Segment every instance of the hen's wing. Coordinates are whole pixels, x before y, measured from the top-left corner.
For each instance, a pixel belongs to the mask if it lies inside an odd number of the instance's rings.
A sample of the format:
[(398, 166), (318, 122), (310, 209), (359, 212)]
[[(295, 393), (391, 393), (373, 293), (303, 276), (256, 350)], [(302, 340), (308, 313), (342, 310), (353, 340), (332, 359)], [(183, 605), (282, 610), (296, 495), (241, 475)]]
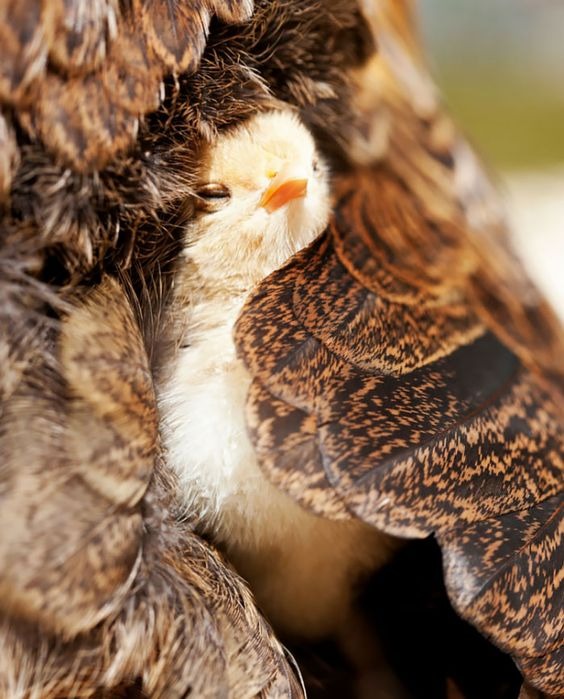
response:
[[(255, 447), (270, 478), (306, 506), (323, 515), (335, 517), (357, 516), (393, 534), (420, 537), (434, 532), (443, 548), (449, 591), (457, 610), (505, 649), (514, 654), (531, 681), (556, 691), (558, 666), (556, 656), (541, 669), (541, 657), (556, 653), (562, 641), (561, 537), (564, 434), (558, 405), (511, 351), (483, 326), (468, 304), (449, 292), (446, 296), (429, 294), (390, 274), (379, 261), (387, 249), (374, 234), (369, 249), (358, 235), (370, 221), (370, 212), (385, 206), (384, 192), (388, 175), (375, 170), (371, 175), (375, 188), (359, 210), (356, 201), (349, 220), (346, 200), (339, 204), (331, 233), (264, 282), (244, 310), (238, 326), (238, 346), (254, 378), (249, 398), (248, 418)], [(359, 272), (338, 256), (341, 243), (363, 263)]]
[(380, 52), (355, 76), (357, 121), (365, 127), (347, 134), (352, 168), (336, 181), (335, 214), (324, 237), (262, 283), (244, 309), (237, 327), (238, 348), (254, 379), (248, 401), (248, 422), (261, 463), (270, 478), (306, 507), (331, 518), (357, 517), (399, 536), (419, 537), (434, 533), (442, 547), (448, 593), (456, 609), (503, 649), (512, 653), (530, 683), (551, 693), (564, 691), (562, 683), (562, 495), (564, 452), (562, 402), (564, 342), (562, 330), (549, 306), (530, 283), (510, 250), (492, 189), (477, 160), (441, 110), (417, 52), (403, 4), (379, 3), (368, 7)]

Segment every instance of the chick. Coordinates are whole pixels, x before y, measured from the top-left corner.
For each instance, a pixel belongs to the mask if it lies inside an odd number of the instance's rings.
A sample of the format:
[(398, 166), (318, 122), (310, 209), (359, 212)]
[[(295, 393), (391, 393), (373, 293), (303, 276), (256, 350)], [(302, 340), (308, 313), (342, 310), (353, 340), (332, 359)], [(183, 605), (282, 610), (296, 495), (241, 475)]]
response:
[(259, 114), (240, 127), (221, 136), (204, 154), (196, 217), (187, 227), (184, 254), (175, 279), (174, 306), (184, 320), (180, 348), (158, 392), (169, 463), (178, 475), (185, 506), (204, 531), (227, 555), (248, 582), (264, 611), (279, 631), (295, 637), (316, 638), (338, 633), (349, 618), (355, 585), (360, 577), (386, 560), (390, 547), (388, 538), (358, 521), (337, 522), (314, 516), (268, 482), (261, 472), (245, 426), (245, 402), (251, 379), (236, 353), (233, 337), (234, 324), (248, 295), (259, 282), (323, 232), (330, 214), (329, 171), (317, 152), (312, 136), (295, 115), (283, 111)]

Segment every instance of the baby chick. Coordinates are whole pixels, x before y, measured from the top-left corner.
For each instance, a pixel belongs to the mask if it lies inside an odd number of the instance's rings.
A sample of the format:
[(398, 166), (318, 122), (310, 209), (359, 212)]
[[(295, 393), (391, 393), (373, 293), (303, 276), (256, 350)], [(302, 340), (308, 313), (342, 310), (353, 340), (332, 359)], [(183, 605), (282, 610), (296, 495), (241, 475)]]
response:
[(347, 623), (357, 579), (388, 558), (389, 539), (358, 521), (336, 522), (312, 515), (268, 482), (261, 472), (245, 426), (245, 402), (251, 379), (235, 351), (232, 329), (249, 292), (263, 279), (314, 239), (325, 229), (331, 211), (327, 167), (317, 153), (313, 137), (294, 114), (283, 112), (270, 112), (257, 115), (242, 126), (221, 136), (204, 153), (196, 216), (186, 232), (185, 249), (175, 281), (173, 306), (184, 322), (179, 350), (158, 392), (169, 463), (178, 475), (185, 506), (201, 525), (203, 532), (225, 551), (240, 573), (247, 579), (265, 613), (280, 631), (298, 637), (317, 638), (336, 633)]

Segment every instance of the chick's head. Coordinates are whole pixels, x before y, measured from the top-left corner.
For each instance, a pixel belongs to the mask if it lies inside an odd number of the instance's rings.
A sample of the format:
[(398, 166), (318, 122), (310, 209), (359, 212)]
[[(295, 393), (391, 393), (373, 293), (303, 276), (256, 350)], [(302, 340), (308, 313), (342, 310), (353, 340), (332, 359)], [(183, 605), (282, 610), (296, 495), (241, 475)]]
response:
[(188, 232), (188, 244), (191, 255), (212, 274), (238, 277), (254, 284), (280, 266), (297, 251), (314, 240), (327, 225), (330, 207), (327, 167), (318, 154), (311, 135), (295, 114), (284, 112), (269, 112), (256, 115), (240, 127), (222, 134), (203, 154), (199, 185), (196, 200), (196, 217)]

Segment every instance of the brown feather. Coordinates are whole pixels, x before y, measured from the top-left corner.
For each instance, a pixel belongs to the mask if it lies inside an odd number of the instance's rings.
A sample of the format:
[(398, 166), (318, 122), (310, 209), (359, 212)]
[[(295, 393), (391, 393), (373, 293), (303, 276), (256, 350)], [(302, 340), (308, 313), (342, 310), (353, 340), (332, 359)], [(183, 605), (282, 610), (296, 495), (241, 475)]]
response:
[(118, 0), (93, 0), (89, 2), (78, 0), (50, 0), (44, 6), (51, 16), (55, 31), (51, 42), (49, 58), (66, 74), (76, 75), (97, 69), (107, 57), (110, 47), (118, 35), (118, 23), (121, 14)]
[[(420, 51), (415, 23), (405, 19), (399, 4), (377, 1), (368, 4), (366, 15), (380, 52), (354, 74), (353, 108), (359, 116), (348, 128), (348, 151), (352, 161), (365, 165), (384, 159), (404, 187), (397, 190), (393, 227), (382, 225), (377, 232), (396, 261), (395, 273), (403, 278), (407, 275), (427, 286), (438, 284), (463, 293), (478, 315), (534, 371), (545, 378), (545, 385), (555, 388), (564, 396), (564, 330), (554, 311), (531, 282), (511, 246), (500, 203), (488, 175), (443, 108)], [(400, 202), (416, 207), (429, 224), (426, 228), (407, 225)], [(383, 142), (371, 133), (384, 130)], [(380, 213), (380, 225), (384, 206), (374, 210)], [(560, 396), (561, 410), (564, 411), (564, 398)]]
[(199, 0), (196, 4), (181, 0), (135, 0), (126, 10), (115, 0), (56, 0), (52, 2), (6, 2), (0, 3), (0, 102), (5, 102), (21, 111), (22, 124), (33, 138), (40, 138), (52, 154), (79, 171), (91, 171), (102, 167), (133, 143), (140, 118), (158, 106), (162, 82), (167, 73), (192, 72), (196, 69), (205, 45), (209, 26), (214, 10), (228, 22), (240, 22), (249, 18), (251, 7), (249, 0), (229, 3), (224, 9), (210, 0)]
[(29, 95), (32, 84), (43, 76), (47, 59), (49, 47), (54, 31), (53, 18), (47, 8), (47, 3), (41, 3), (34, 0), (4, 0), (0, 4), (0, 101), (14, 106), (29, 103)]
[[(156, 410), (145, 348), (132, 310), (120, 284), (107, 276), (99, 287), (81, 294), (67, 307), (59, 338), (51, 331), (49, 339), (57, 354), (51, 358), (39, 344), (8, 403), (1, 423), (3, 478), (2, 526), (12, 534), (2, 539), (1, 613), (0, 694), (10, 697), (18, 686), (25, 697), (33, 690), (43, 697), (70, 696), (99, 696), (99, 692), (140, 682), (144, 692), (153, 697), (182, 697), (190, 690), (197, 696), (302, 696), (301, 686), (282, 649), (254, 607), (249, 592), (210, 548), (196, 537), (188, 526), (175, 523), (172, 477), (163, 470), (157, 433)], [(30, 431), (34, 436), (29, 448), (22, 448)], [(60, 640), (52, 645), (45, 634), (56, 634)]]
[(19, 153), (15, 137), (11, 123), (1, 111), (0, 114), (0, 208), (4, 205), (9, 196), (14, 172), (17, 167), (19, 159)]

